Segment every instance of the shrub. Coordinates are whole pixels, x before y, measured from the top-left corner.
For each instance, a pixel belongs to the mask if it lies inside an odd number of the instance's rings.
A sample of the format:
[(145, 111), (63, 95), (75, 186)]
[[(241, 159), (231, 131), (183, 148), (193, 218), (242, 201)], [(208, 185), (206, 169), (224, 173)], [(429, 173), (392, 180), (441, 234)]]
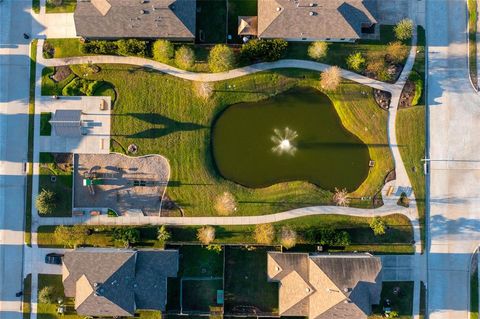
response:
[(339, 67), (335, 66), (332, 66), (327, 69), (321, 73), (320, 80), (320, 84), (321, 88), (327, 91), (332, 91), (336, 89), (341, 82), (341, 71)]
[(116, 42), (118, 49), (118, 54), (126, 56), (134, 55), (135, 56), (142, 56), (142, 57), (146, 56), (147, 52), (147, 43), (148, 42), (135, 39), (123, 39), (116, 41)]
[(220, 195), (216, 198), (215, 207), (216, 211), (221, 215), (229, 215), (236, 211), (237, 207), (237, 203), (235, 198), (234, 195), (229, 192), (224, 192), (224, 193)]
[(339, 231), (335, 229), (321, 229), (319, 230), (310, 230), (308, 234), (307, 232), (307, 236), (311, 241), (319, 243), (323, 245), (336, 246), (346, 246), (350, 245), (351, 240), (350, 239), (350, 235), (345, 231)]
[(356, 52), (351, 54), (347, 57), (347, 63), (348, 67), (356, 72), (361, 72), (364, 70), (366, 61), (361, 52)]
[(84, 53), (103, 54), (116, 54), (118, 48), (116, 42), (112, 41), (99, 40), (97, 41), (92, 41), (83, 43), (81, 47), (81, 51)]
[(77, 77), (67, 84), (62, 90), (62, 95), (67, 96), (76, 96), (83, 95), (92, 96), (97, 89), (103, 85), (103, 81), (92, 81), (82, 78)]
[(134, 244), (140, 240), (140, 232), (138, 229), (129, 227), (120, 227), (118, 228), (114, 228), (112, 236), (114, 240), (122, 242), (126, 248), (131, 246), (131, 244)]
[(110, 217), (118, 217), (118, 215), (114, 210), (110, 209), (108, 209), (107, 212), (107, 216)]
[(43, 57), (47, 59), (53, 58), (54, 57), (54, 53), (55, 49), (53, 45), (47, 40), (45, 40), (43, 47)]
[(280, 241), (281, 245), (288, 249), (289, 249), (295, 246), (297, 242), (297, 235), (296, 231), (286, 226), (283, 226), (281, 232), (280, 237), (281, 237)]
[(170, 41), (161, 39), (155, 41), (152, 48), (154, 61), (155, 60), (164, 63), (169, 63), (169, 62), (174, 56), (174, 46)]
[(87, 84), (85, 91), (85, 94), (88, 96), (92, 96), (97, 89), (103, 85), (103, 82), (101, 81), (88, 81)]
[(257, 224), (254, 231), (254, 235), (255, 241), (259, 244), (263, 244), (268, 245), (272, 244), (275, 238), (275, 229), (273, 225), (271, 224)]
[(242, 57), (251, 60), (275, 61), (281, 58), (287, 48), (288, 44), (285, 40), (281, 39), (253, 39), (248, 42), (242, 46), (241, 51)]
[(393, 76), (388, 73), (388, 69), (385, 61), (383, 60), (385, 59), (373, 59), (368, 62), (366, 69), (367, 73), (369, 73), (374, 76), (378, 79), (382, 81), (390, 81), (392, 77)]
[(68, 226), (62, 226), (64, 225), (55, 227), (54, 236), (58, 242), (62, 243), (65, 247), (70, 248), (75, 248), (81, 245), (85, 244), (86, 240), (90, 230), (80, 225)]
[(208, 63), (209, 67), (212, 72), (220, 72), (227, 71), (233, 68), (235, 64), (235, 58), (233, 50), (227, 46), (223, 44), (216, 44), (211, 50), (208, 59)]
[(188, 70), (189, 69), (194, 65), (195, 61), (195, 54), (192, 48), (185, 46), (181, 46), (175, 53), (175, 62), (178, 67), (182, 69)]
[(389, 43), (386, 50), (388, 59), (393, 63), (397, 64), (402, 62), (407, 58), (408, 54), (408, 47), (404, 44), (399, 41), (397, 41)]
[(163, 225), (157, 229), (157, 239), (162, 246), (171, 238), (171, 236), (170, 232), (166, 229), (165, 225)]
[(404, 19), (400, 21), (399, 21), (394, 28), (395, 35), (397, 39), (402, 40), (406, 40), (412, 38), (413, 32), (413, 21), (409, 19)]
[(386, 230), (386, 224), (384, 220), (379, 217), (375, 217), (371, 220), (370, 225), (370, 226), (373, 231), (375, 236), (380, 236), (385, 234)]
[(422, 97), (423, 91), (423, 80), (417, 72), (412, 72), (409, 78), (410, 80), (414, 82), (415, 86), (415, 92), (414, 96), (412, 100), (412, 106), (418, 105)]
[(193, 87), (194, 87), (194, 91), (198, 97), (205, 99), (208, 99), (213, 95), (214, 91), (214, 85), (210, 82), (194, 82)]
[(348, 192), (345, 188), (341, 189), (335, 188), (335, 191), (332, 198), (334, 203), (338, 206), (348, 206), (350, 200), (348, 197)]
[(218, 253), (220, 253), (222, 250), (222, 246), (218, 244), (211, 244), (206, 247), (208, 249), (206, 250), (212, 251)]
[(57, 198), (56, 194), (52, 191), (47, 189), (43, 189), (37, 197), (35, 203), (36, 207), (40, 214), (44, 215), (48, 215), (54, 213), (54, 211), (57, 206)]
[(56, 303), (56, 292), (54, 287), (52, 286), (44, 286), (38, 293), (38, 301), (39, 303), (48, 304), (52, 304)]
[(315, 41), (310, 44), (308, 48), (308, 56), (313, 59), (318, 60), (322, 59), (322, 58), (326, 57), (326, 56), (328, 52), (328, 44), (327, 42), (319, 41)]
[(203, 226), (197, 230), (197, 238), (202, 244), (207, 245), (211, 244), (215, 239), (215, 228), (211, 226)]

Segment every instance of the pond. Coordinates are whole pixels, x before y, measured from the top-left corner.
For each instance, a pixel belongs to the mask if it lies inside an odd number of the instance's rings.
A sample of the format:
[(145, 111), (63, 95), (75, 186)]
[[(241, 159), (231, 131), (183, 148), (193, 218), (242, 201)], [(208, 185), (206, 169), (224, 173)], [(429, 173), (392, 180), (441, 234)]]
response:
[(212, 130), (212, 145), (214, 162), (220, 174), (225, 178), (247, 187), (254, 188), (266, 187), (277, 183), (291, 181), (307, 181), (327, 190), (332, 190), (336, 187), (354, 191), (368, 176), (369, 153), (368, 148), (360, 139), (344, 128), (331, 100), (324, 94), (312, 88), (297, 87), (263, 101), (237, 104), (228, 107), (215, 121)]

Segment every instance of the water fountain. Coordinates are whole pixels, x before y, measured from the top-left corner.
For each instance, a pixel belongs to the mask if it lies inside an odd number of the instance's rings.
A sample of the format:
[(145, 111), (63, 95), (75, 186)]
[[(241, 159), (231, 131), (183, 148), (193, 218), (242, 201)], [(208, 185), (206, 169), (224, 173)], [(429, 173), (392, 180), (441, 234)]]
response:
[(272, 142), (276, 145), (272, 147), (272, 151), (280, 155), (286, 153), (284, 154), (294, 155), (297, 149), (294, 144), (294, 141), (298, 136), (297, 132), (287, 127), (282, 131), (278, 129), (274, 129), (274, 134), (271, 138)]

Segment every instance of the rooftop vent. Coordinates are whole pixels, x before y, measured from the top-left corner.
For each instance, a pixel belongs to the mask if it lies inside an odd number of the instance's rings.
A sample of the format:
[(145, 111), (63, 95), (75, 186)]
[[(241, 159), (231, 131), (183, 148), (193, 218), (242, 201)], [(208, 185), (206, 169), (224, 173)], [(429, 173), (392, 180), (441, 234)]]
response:
[(140, 9), (140, 14), (145, 14), (146, 12), (146, 11), (142, 9), (141, 11)]
[(316, 12), (312, 11), (310, 11), (309, 14), (311, 16), (315, 16), (318, 14)]
[(282, 11), (281, 10), (281, 7), (277, 7), (276, 10), (278, 12)]

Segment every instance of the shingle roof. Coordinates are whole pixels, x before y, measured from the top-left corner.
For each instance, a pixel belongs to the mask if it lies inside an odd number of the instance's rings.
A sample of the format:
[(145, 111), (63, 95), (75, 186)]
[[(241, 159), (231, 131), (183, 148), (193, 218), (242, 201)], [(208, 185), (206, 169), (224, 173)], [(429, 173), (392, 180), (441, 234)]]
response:
[(361, 32), (362, 24), (370, 25), (377, 22), (374, 16), (376, 13), (376, 0), (258, 0), (258, 36), (261, 38), (284, 38), (288, 39), (299, 38), (319, 39), (334, 38), (338, 39), (343, 38), (352, 38), (357, 39), (361, 37)]
[(53, 126), (56, 135), (61, 136), (65, 136), (72, 137), (81, 135), (81, 118), (82, 110), (56, 110), (54, 116), (49, 122)]
[(74, 15), (75, 24), (77, 35), (87, 38), (164, 38), (178, 40), (191, 40), (195, 38), (196, 4), (196, 0), (80, 0), (77, 5)]
[(368, 254), (330, 255), (324, 255), (310, 256), (304, 253), (286, 253), (270, 252), (268, 256), (268, 271), (269, 281), (280, 281), (279, 296), (279, 312), (281, 316), (307, 316), (311, 319), (350, 318), (366, 318), (371, 311), (371, 305), (379, 303), (381, 288), (381, 260)]
[(65, 295), (69, 297), (75, 297), (75, 307), (78, 314), (93, 316), (133, 316), (136, 309), (148, 309), (165, 310), (166, 301), (167, 277), (175, 277), (178, 270), (178, 251), (172, 250), (159, 251), (155, 250), (140, 251), (109, 249), (88, 249), (84, 248), (66, 253), (63, 260), (63, 280)]

